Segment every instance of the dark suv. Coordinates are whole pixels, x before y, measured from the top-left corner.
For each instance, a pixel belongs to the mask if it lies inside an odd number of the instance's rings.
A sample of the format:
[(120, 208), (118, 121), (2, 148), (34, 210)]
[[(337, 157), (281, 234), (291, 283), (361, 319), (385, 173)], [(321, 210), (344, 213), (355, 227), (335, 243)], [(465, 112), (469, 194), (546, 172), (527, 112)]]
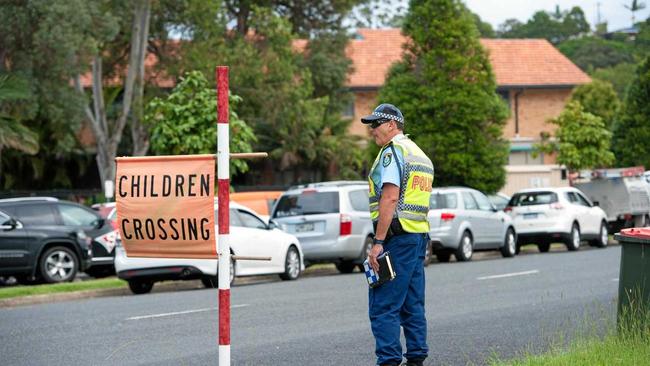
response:
[(85, 271), (92, 275), (108, 274), (113, 270), (114, 238), (111, 239), (112, 227), (94, 211), (79, 204), (47, 197), (0, 199), (0, 276), (14, 276), (21, 283), (29, 283), (37, 279), (48, 283), (72, 281), (78, 271)]

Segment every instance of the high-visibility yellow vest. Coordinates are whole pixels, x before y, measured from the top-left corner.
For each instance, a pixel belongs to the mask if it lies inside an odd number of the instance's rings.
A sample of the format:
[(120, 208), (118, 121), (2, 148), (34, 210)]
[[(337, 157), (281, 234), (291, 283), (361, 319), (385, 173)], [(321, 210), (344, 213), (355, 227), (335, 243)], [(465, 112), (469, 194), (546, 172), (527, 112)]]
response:
[[(399, 198), (393, 218), (398, 218), (404, 230), (410, 233), (425, 233), (429, 231), (429, 225), (427, 218), (434, 174), (433, 164), (423, 151), (412, 141), (405, 136), (395, 139), (382, 147), (371, 169), (368, 177), (370, 190), (369, 195), (371, 219), (376, 222), (379, 216), (379, 201), (380, 197), (377, 193), (380, 182), (374, 182), (372, 178), (374, 170), (378, 168), (379, 161), (383, 152), (387, 149), (400, 149), (404, 162), (396, 161), (400, 171), (400, 182)], [(393, 153), (394, 159), (398, 158), (397, 154)]]

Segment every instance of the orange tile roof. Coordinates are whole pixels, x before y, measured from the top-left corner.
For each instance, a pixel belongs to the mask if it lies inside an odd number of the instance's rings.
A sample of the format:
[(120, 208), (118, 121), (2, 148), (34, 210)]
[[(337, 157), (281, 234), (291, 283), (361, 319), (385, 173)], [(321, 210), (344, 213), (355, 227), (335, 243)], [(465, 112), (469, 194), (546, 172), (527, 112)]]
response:
[[(587, 83), (591, 81), (588, 75), (581, 70), (547, 41), (543, 39), (481, 39), (481, 43), (488, 51), (498, 86), (569, 86)], [(399, 29), (358, 29), (359, 39), (351, 39), (347, 49), (347, 54), (353, 62), (354, 69), (348, 79), (348, 86), (352, 88), (369, 87), (380, 87), (384, 82), (388, 70), (391, 64), (401, 59), (403, 51), (402, 46), (406, 40)]]
[[(581, 70), (547, 41), (543, 39), (481, 39), (481, 43), (488, 51), (498, 86), (502, 87), (513, 86), (569, 86), (587, 83), (591, 81), (588, 75)], [(383, 85), (390, 65), (400, 60), (403, 52), (402, 46), (406, 40), (399, 28), (390, 29), (356, 29), (360, 39), (351, 39), (345, 52), (353, 63), (353, 71), (348, 77), (347, 85), (352, 88), (377, 88)], [(152, 53), (148, 53), (145, 60), (148, 81), (164, 88), (174, 87), (175, 81), (162, 71), (154, 72), (154, 67), (158, 60)], [(303, 39), (295, 39), (293, 45), (295, 51), (302, 52), (307, 48), (307, 41)], [(91, 87), (91, 74), (82, 75), (82, 86)], [(109, 82), (109, 84), (121, 84), (119, 77)]]

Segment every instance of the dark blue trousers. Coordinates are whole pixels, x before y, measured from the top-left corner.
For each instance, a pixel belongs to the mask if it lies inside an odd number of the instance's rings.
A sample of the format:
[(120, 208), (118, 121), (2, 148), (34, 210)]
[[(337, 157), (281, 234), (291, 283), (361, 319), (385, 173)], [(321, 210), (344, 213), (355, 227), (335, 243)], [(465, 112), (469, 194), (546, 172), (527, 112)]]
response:
[(426, 359), (428, 352), (428, 347), (426, 343), (427, 333), (427, 327), (425, 315), (425, 280), (423, 263), (426, 249), (427, 239), (427, 234), (403, 234), (392, 237), (384, 247), (384, 251), (390, 251), (391, 257), (396, 274), (396, 279), (369, 290), (369, 315), (372, 331), (376, 341), (376, 348), (377, 364), (396, 363), (401, 363), (403, 355), (400, 340), (400, 326), (403, 327), (407, 351), (404, 356), (408, 360)]

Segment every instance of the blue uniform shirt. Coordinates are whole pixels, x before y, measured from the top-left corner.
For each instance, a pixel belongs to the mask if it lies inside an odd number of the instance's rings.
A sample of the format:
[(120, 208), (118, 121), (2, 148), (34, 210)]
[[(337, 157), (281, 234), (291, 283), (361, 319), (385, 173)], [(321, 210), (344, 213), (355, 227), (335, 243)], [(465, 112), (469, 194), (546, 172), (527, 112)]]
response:
[[(383, 149), (380, 158), (376, 166), (371, 175), (372, 180), (377, 186), (375, 187), (377, 196), (381, 196), (381, 192), (384, 184), (389, 183), (399, 187), (401, 182), (400, 171), (403, 171), (404, 167), (404, 159), (400, 149), (388, 146)], [(405, 135), (397, 135), (392, 139), (398, 139), (399, 137)]]

